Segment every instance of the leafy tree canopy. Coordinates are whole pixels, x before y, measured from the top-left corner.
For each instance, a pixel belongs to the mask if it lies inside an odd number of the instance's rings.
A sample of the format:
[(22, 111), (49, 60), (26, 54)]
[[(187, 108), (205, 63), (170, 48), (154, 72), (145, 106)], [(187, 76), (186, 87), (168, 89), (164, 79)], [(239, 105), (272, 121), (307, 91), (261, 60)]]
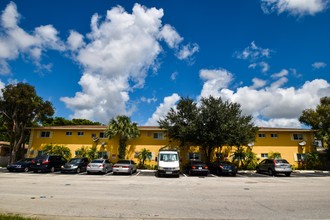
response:
[(207, 98), (202, 98), (199, 106), (189, 98), (181, 98), (176, 109), (171, 108), (165, 118), (158, 121), (160, 127), (166, 129), (170, 139), (180, 141), (182, 147), (192, 145), (197, 145), (201, 147), (209, 163), (215, 149), (220, 148), (220, 151), (224, 145), (235, 146), (247, 145), (249, 143), (254, 141), (257, 129), (251, 121), (253, 116), (246, 116), (242, 115), (239, 104), (226, 101), (224, 101), (220, 98), (215, 98), (211, 96)]
[(307, 109), (302, 112), (302, 114), (299, 119), (300, 122), (306, 125), (311, 126), (311, 128), (316, 130), (316, 136), (321, 139), (325, 142), (327, 146), (330, 146), (330, 97), (324, 97), (320, 99), (320, 104), (316, 107), (315, 111), (314, 109)]
[(11, 152), (11, 156), (10, 163), (14, 162), (19, 158), (15, 158), (19, 155), (23, 148), (23, 145), (28, 135), (26, 132), (26, 127), (30, 126), (46, 119), (54, 114), (54, 110), (51, 103), (48, 101), (43, 101), (43, 99), (36, 94), (34, 87), (28, 84), (23, 83), (19, 83), (15, 85), (11, 84), (6, 86), (2, 91), (2, 97), (0, 97), (0, 119), (4, 126), (7, 130), (6, 136), (10, 142)]
[(42, 125), (43, 126), (58, 126), (75, 125), (101, 125), (101, 123), (97, 122), (93, 122), (89, 120), (85, 119), (76, 119), (68, 120), (62, 117), (52, 117), (44, 119), (41, 123)]

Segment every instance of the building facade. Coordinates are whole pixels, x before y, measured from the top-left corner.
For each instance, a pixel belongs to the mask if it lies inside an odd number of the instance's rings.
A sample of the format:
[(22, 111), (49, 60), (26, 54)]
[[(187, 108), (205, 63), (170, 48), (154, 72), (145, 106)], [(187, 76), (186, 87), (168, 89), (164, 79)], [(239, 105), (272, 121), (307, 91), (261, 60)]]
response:
[[(31, 128), (31, 133), (29, 143), (29, 148), (26, 157), (34, 157), (43, 153), (42, 150), (45, 145), (56, 145), (68, 147), (71, 151), (72, 157), (79, 156), (79, 148), (89, 148), (93, 146), (97, 146), (99, 157), (108, 157), (114, 164), (118, 159), (118, 148), (119, 142), (118, 138), (108, 139), (105, 135), (106, 126), (84, 125), (82, 126), (65, 126), (37, 127)], [(275, 153), (288, 160), (293, 165), (298, 167), (305, 153), (316, 151), (313, 131), (308, 129), (267, 128), (259, 128), (256, 138), (254, 143), (248, 145), (257, 156), (259, 160), (266, 158)], [(149, 150), (152, 154), (152, 160), (146, 163), (151, 166), (156, 164), (155, 160), (158, 153), (159, 149), (165, 146), (175, 146), (178, 144), (173, 142), (166, 137), (166, 131), (156, 126), (139, 126), (141, 137), (129, 140), (127, 144), (126, 158), (137, 161), (137, 155), (144, 148)], [(187, 148), (180, 150), (180, 154), (183, 164), (190, 159), (206, 159), (198, 147), (191, 146)], [(221, 152), (224, 156), (229, 159), (236, 148), (224, 146)], [(214, 154), (214, 160), (219, 151)]]

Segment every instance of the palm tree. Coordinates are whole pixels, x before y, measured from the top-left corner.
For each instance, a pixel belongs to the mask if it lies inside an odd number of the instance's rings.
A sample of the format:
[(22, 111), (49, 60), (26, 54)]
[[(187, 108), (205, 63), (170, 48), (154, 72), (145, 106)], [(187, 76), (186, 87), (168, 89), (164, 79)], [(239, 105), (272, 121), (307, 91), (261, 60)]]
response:
[(132, 123), (129, 117), (125, 116), (117, 116), (116, 118), (112, 118), (109, 123), (105, 133), (105, 136), (111, 139), (118, 135), (119, 137), (119, 157), (120, 159), (124, 159), (126, 154), (126, 149), (127, 141), (133, 138), (136, 138), (140, 136), (140, 132), (138, 128), (136, 123)]
[(144, 168), (145, 166), (145, 161), (147, 160), (151, 160), (152, 156), (152, 155), (151, 151), (145, 148), (143, 149), (139, 152), (138, 157), (140, 161), (140, 166)]

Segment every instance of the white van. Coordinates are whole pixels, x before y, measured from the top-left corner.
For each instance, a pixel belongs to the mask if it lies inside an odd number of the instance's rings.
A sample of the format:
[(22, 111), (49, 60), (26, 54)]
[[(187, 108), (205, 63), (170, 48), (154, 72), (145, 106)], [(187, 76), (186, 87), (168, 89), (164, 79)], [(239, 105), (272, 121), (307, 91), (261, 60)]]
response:
[(180, 171), (180, 160), (178, 151), (170, 150), (161, 150), (158, 155), (157, 162), (158, 168), (156, 174), (156, 176), (161, 176), (168, 175), (175, 176), (179, 177)]

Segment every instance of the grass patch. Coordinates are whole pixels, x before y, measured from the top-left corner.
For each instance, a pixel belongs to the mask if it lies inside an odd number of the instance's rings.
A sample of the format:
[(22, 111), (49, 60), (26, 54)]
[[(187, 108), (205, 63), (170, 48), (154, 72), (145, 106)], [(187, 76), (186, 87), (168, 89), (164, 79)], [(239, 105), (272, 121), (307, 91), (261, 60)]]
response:
[(15, 214), (0, 214), (0, 220), (37, 220), (37, 218), (29, 217), (25, 217)]

